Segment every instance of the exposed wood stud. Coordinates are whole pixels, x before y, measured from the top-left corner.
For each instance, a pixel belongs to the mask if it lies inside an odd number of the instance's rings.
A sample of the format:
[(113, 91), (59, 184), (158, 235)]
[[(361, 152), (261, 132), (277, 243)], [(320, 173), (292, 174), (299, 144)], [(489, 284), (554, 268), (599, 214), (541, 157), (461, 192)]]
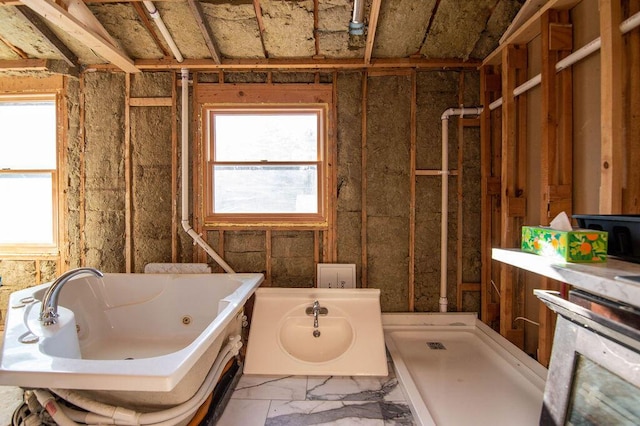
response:
[(70, 13), (59, 5), (53, 0), (22, 0), (23, 3), (44, 18), (59, 27), (111, 63), (128, 73), (136, 73), (140, 71), (129, 57), (119, 48), (114, 40), (95, 17), (84, 3), (78, 2), (74, 3), (75, 14)]
[[(502, 188), (501, 192), (502, 202), (507, 205), (501, 210), (501, 247), (516, 247), (519, 240), (519, 233), (521, 221), (517, 219), (526, 213), (524, 195), (524, 182), (520, 180), (524, 175), (525, 164), (522, 164), (524, 145), (523, 135), (519, 131), (519, 126), (525, 123), (519, 123), (526, 99), (522, 96), (517, 99), (513, 96), (513, 91), (524, 77), (526, 70), (526, 45), (519, 46), (511, 45), (502, 50), (502, 93), (503, 97), (502, 114), (502, 169), (501, 174)], [(524, 344), (524, 334), (522, 329), (514, 329), (514, 318), (518, 316), (519, 306), (524, 295), (516, 275), (515, 269), (508, 265), (500, 264), (500, 333), (513, 343), (522, 348)]]
[(67, 189), (69, 180), (68, 153), (68, 140), (67, 123), (69, 123), (67, 98), (68, 80), (65, 78), (62, 79), (62, 88), (56, 95), (57, 112), (58, 116), (63, 118), (58, 120), (57, 143), (58, 150), (57, 154), (58, 158), (57, 182), (58, 202), (58, 211), (56, 220), (58, 229), (62, 232), (58, 232), (58, 243), (59, 247), (58, 261), (56, 267), (57, 275), (69, 269), (70, 249), (68, 221), (64, 212), (68, 203)]
[(368, 24), (367, 33), (367, 37), (365, 46), (364, 63), (368, 65), (371, 61), (372, 53), (375, 40), (375, 36), (377, 27), (380, 9), (381, 4), (382, 0), (373, 0), (371, 6), (369, 19)]
[(132, 193), (133, 191), (131, 147), (131, 111), (129, 102), (131, 90), (131, 75), (127, 73), (125, 76), (125, 91), (124, 132), (124, 171), (125, 199), (125, 272), (129, 273), (133, 272), (133, 260), (132, 215)]
[(85, 97), (85, 74), (81, 73), (79, 80), (79, 133), (78, 137), (79, 143), (79, 176), (79, 187), (79, 236), (80, 266), (86, 265), (86, 241), (85, 237), (86, 221), (86, 167), (85, 162), (86, 142), (85, 119), (86, 112)]
[[(470, 68), (475, 69), (479, 66), (480, 62), (476, 60), (435, 59), (417, 58), (410, 57), (397, 59), (375, 58), (366, 63), (359, 59), (342, 59), (322, 58), (300, 59), (226, 59), (219, 65), (208, 59), (185, 59), (182, 63), (172, 59), (137, 59), (134, 64), (142, 70), (177, 70), (184, 68), (202, 71), (222, 69), (227, 70), (259, 71), (268, 69), (293, 71), (298, 70), (327, 70), (344, 69), (357, 71), (367, 69), (399, 69), (406, 68), (451, 70)], [(91, 68), (102, 69), (114, 69), (109, 65), (92, 64)]]
[(319, 32), (318, 26), (319, 4), (319, 0), (314, 0), (314, 11), (313, 9), (314, 25), (313, 32), (315, 48), (315, 55), (316, 57), (320, 55)]
[(29, 57), (23, 50), (14, 45), (6, 39), (4, 37), (0, 36), (0, 42), (1, 42), (5, 45), (18, 56), (22, 59), (28, 59)]
[(129, 98), (129, 106), (134, 107), (171, 107), (174, 105), (173, 102), (174, 101), (172, 97), (137, 97), (135, 98)]
[[(266, 261), (266, 275), (265, 279), (266, 283), (265, 286), (269, 287), (272, 286), (272, 232), (269, 228), (265, 232), (266, 254), (265, 253)], [(314, 246), (317, 246), (318, 242), (318, 238), (315, 238)]]
[[(626, 184), (623, 190), (623, 214), (640, 214), (640, 167), (631, 166), (640, 164), (640, 28), (636, 28), (627, 34), (626, 45), (626, 63), (623, 68), (628, 71), (625, 77), (627, 84), (624, 93), (629, 97), (626, 101), (627, 105), (625, 109), (626, 113), (625, 122), (627, 127), (626, 148), (627, 155), (626, 160)], [(630, 0), (628, 14), (632, 15), (640, 11), (640, 0)]]
[(416, 217), (416, 167), (417, 145), (417, 72), (413, 70), (411, 76), (411, 83), (412, 87), (411, 92), (410, 119), (410, 203), (409, 230), (409, 266), (408, 311), (411, 312), (415, 311), (415, 239)]
[(498, 180), (492, 175), (491, 164), (491, 148), (492, 112), (485, 106), (491, 103), (498, 88), (496, 75), (492, 73), (490, 66), (481, 66), (480, 71), (480, 90), (481, 102), (485, 107), (481, 115), (480, 165), (481, 169), (481, 259), (482, 267), (480, 317), (484, 323), (491, 325), (494, 319), (489, 316), (489, 305), (492, 301), (491, 276), (492, 267), (491, 252), (491, 228), (492, 221), (491, 206), (492, 196), (500, 194), (499, 180), (491, 192), (489, 182)]
[(367, 196), (367, 103), (368, 81), (368, 72), (362, 72), (362, 95), (361, 114), (362, 118), (361, 127), (361, 212), (361, 241), (362, 261), (361, 284), (362, 288), (367, 288), (368, 284), (368, 265), (367, 236), (367, 210), (366, 206)]
[(213, 33), (207, 20), (204, 14), (199, 0), (188, 0), (187, 2), (190, 8), (198, 26), (203, 36), (211, 57), (215, 63), (220, 64), (221, 62), (221, 56), (217, 47), (214, 41)]
[[(457, 210), (456, 221), (457, 225), (456, 246), (456, 305), (458, 311), (462, 311), (463, 293), (462, 289), (463, 271), (463, 192), (464, 136), (464, 124), (461, 118), (457, 118), (457, 130), (458, 134), (457, 141), (458, 146), (457, 161), (458, 175), (456, 179), (457, 183)], [(464, 83), (465, 74), (464, 71), (459, 74), (458, 93), (458, 101), (459, 105), (464, 105), (464, 92), (465, 88)]]
[(177, 75), (174, 71), (172, 74), (172, 83), (171, 98), (172, 102), (171, 109), (171, 146), (172, 150), (171, 161), (171, 174), (172, 178), (171, 191), (172, 195), (171, 212), (171, 240), (172, 262), (177, 264), (179, 257), (179, 246), (178, 229), (180, 225), (178, 214), (179, 191), (178, 184), (180, 178), (178, 174), (179, 154), (178, 136), (177, 91), (177, 84), (178, 82)]
[(599, 214), (616, 214), (622, 212), (622, 188), (623, 150), (619, 148), (624, 146), (622, 128), (623, 121), (622, 100), (622, 37), (619, 25), (621, 21), (621, 2), (617, 0), (599, 0), (601, 45), (600, 55), (601, 71), (601, 144), (600, 199)]
[(26, 21), (30, 23), (33, 27), (44, 39), (48, 41), (50, 45), (70, 66), (79, 68), (78, 58), (57, 36), (44, 22), (40, 16), (24, 5), (15, 7), (19, 15)]
[(258, 25), (260, 37), (261, 44), (263, 52), (264, 57), (268, 59), (269, 58), (269, 54), (266, 47), (264, 40), (264, 33), (265, 29), (263, 19), (262, 11), (260, 3), (260, 0), (253, 0), (253, 4)]
[[(336, 71), (332, 75), (332, 81), (333, 93), (331, 109), (330, 113), (331, 115), (328, 146), (330, 146), (328, 172), (330, 180), (329, 191), (330, 199), (328, 207), (331, 216), (330, 221), (330, 231), (332, 235), (331, 242), (331, 262), (338, 262), (338, 239), (337, 216), (338, 193), (337, 190), (337, 163), (338, 165), (337, 153), (338, 127), (337, 129), (338, 117), (337, 109), (338, 101), (338, 76)], [(319, 73), (316, 72), (317, 84), (319, 84)]]

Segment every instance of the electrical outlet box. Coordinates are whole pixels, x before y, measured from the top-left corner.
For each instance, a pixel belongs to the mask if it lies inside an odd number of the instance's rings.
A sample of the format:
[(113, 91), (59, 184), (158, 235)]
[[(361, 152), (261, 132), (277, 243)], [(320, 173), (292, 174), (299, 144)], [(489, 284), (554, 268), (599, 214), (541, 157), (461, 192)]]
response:
[(355, 264), (317, 264), (317, 284), (319, 288), (355, 288), (356, 280), (356, 271)]

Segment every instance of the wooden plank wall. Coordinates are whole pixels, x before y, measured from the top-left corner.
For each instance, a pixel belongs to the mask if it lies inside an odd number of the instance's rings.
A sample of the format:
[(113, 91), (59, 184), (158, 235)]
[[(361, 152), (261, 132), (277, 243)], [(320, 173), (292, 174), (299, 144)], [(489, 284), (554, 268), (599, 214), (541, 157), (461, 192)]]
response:
[[(519, 247), (520, 220), (532, 209), (538, 209), (542, 224), (546, 224), (562, 210), (571, 215), (573, 195), (577, 184), (573, 182), (573, 80), (571, 66), (557, 74), (555, 64), (580, 46), (572, 46), (573, 32), (570, 9), (579, 4), (579, 0), (551, 0), (519, 30), (485, 60), (481, 69), (481, 94), (485, 110), (481, 119), (482, 151), (482, 202), (483, 206), (482, 235), (483, 268), (482, 281), (482, 320), (496, 329), (498, 321), (500, 333), (516, 344), (521, 344), (521, 330), (516, 328), (513, 322), (524, 304), (524, 298), (533, 296), (520, 293), (517, 274), (512, 267), (500, 265), (500, 276), (496, 274), (497, 265), (491, 259), (491, 247)], [(599, 213), (636, 214), (640, 211), (640, 170), (632, 165), (640, 161), (640, 30), (636, 29), (623, 36), (619, 28), (620, 22), (640, 10), (640, 0), (599, 0), (601, 46), (601, 93), (600, 118), (602, 127)], [(520, 72), (524, 67), (522, 54), (531, 41), (540, 37), (541, 98), (540, 123), (529, 122), (524, 106), (513, 95), (513, 89), (523, 82)], [(540, 126), (540, 177), (541, 199), (538, 205), (526, 205), (526, 177), (522, 172), (527, 163), (520, 155), (527, 141), (521, 129), (527, 126)], [(540, 303), (538, 338), (538, 361), (548, 366), (556, 316)], [(543, 288), (567, 290), (561, 283), (545, 279), (540, 282)], [(503, 105), (492, 112), (485, 108), (501, 96)], [(499, 279), (499, 290), (493, 285)], [(498, 194), (498, 176), (501, 190)], [(502, 87), (497, 86), (498, 77)], [(496, 308), (499, 303), (499, 316)]]

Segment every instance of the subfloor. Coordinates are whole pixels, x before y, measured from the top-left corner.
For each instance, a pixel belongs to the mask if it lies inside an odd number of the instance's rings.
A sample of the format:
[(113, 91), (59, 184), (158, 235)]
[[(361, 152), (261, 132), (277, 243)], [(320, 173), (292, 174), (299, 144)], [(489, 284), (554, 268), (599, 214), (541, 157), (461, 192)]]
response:
[(263, 426), (314, 425), (415, 425), (411, 411), (390, 362), (388, 377), (296, 376), (278, 376), (242, 375), (217, 426)]

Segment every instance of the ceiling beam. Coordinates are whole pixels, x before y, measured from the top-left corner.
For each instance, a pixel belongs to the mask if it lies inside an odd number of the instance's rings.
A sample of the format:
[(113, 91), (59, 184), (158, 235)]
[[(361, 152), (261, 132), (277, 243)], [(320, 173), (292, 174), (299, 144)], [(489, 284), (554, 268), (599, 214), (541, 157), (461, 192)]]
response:
[(14, 45), (6, 39), (4, 37), (0, 36), (0, 42), (4, 44), (19, 57), (22, 59), (28, 59), (28, 55), (21, 49)]
[(61, 7), (52, 0), (21, 0), (25, 5), (41, 16), (57, 26), (93, 50), (103, 58), (127, 73), (136, 73), (141, 71), (134, 64), (132, 59), (127, 56), (118, 46), (84, 3), (78, 0), (67, 0), (68, 11)]
[(77, 56), (68, 48), (44, 22), (39, 15), (26, 6), (22, 5), (16, 7), (19, 16), (32, 25), (36, 32), (40, 34), (63, 59), (69, 66), (79, 68), (79, 64)]
[[(477, 69), (481, 62), (473, 60), (466, 61), (442, 59), (405, 58), (401, 59), (374, 59), (368, 64), (364, 64), (361, 59), (311, 59), (307, 60), (297, 59), (266, 59), (260, 60), (226, 59), (220, 64), (216, 64), (211, 60), (203, 59), (185, 59), (182, 63), (174, 60), (156, 60), (152, 59), (146, 60), (140, 59), (135, 62), (136, 66), (142, 70), (178, 70), (182, 68), (197, 70), (241, 70), (245, 71), (260, 70), (288, 71), (303, 70), (328, 70), (345, 69), (349, 70), (415, 68), (420, 69)], [(89, 68), (105, 68), (100, 65), (94, 65)]]
[(188, 4), (204, 38), (206, 44), (209, 50), (211, 57), (215, 63), (220, 64), (221, 62), (221, 56), (214, 42), (213, 34), (209, 24), (205, 17), (199, 0), (188, 0)]
[(42, 59), (21, 59), (19, 60), (0, 60), (0, 71), (42, 71), (78, 77), (79, 73), (78, 68), (69, 66), (64, 60)]
[(269, 54), (266, 48), (264, 41), (264, 36), (263, 34), (265, 30), (262, 13), (260, 2), (260, 0), (253, 0), (253, 4), (260, 35), (260, 39), (263, 51), (264, 58), (269, 58)]
[(372, 52), (375, 39), (375, 33), (376, 33), (379, 14), (381, 4), (381, 0), (373, 0), (371, 7), (369, 20), (368, 25), (367, 38), (365, 47), (365, 51), (364, 60), (365, 64), (369, 64), (371, 61)]

